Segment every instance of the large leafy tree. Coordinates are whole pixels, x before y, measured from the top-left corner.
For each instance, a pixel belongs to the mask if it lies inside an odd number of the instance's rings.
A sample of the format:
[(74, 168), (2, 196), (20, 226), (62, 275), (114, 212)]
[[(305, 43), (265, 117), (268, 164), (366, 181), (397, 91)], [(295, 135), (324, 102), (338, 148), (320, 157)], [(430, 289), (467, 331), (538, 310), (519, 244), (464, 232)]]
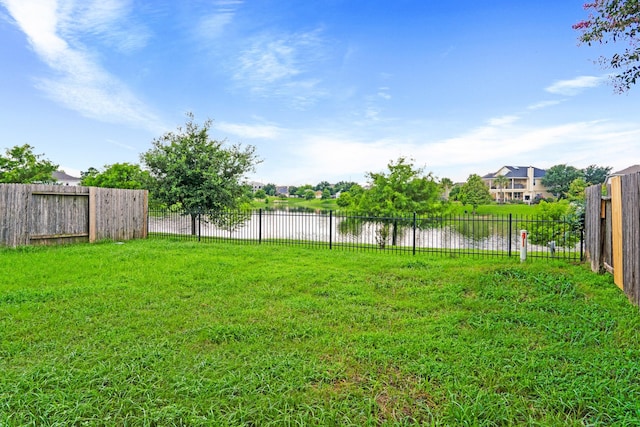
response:
[(560, 199), (566, 198), (571, 183), (577, 178), (582, 177), (582, 171), (572, 166), (569, 166), (565, 164), (558, 164), (560, 165), (555, 165), (548, 169), (542, 179), (542, 183), (547, 189), (551, 193)]
[(81, 173), (81, 185), (88, 186), (129, 189), (150, 189), (153, 182), (149, 171), (144, 170), (137, 164), (130, 164), (131, 163), (116, 163), (105, 166), (102, 172), (92, 167), (88, 171)]
[(411, 213), (424, 214), (433, 213), (438, 210), (441, 205), (439, 200), (443, 190), (438, 184), (435, 178), (431, 173), (425, 174), (423, 168), (416, 168), (411, 161), (401, 157), (395, 162), (391, 161), (388, 165), (388, 172), (375, 173), (371, 172), (367, 174), (370, 188), (364, 192), (359, 202), (359, 210), (379, 216), (393, 216)]
[[(195, 213), (202, 210), (216, 213), (238, 207), (246, 189), (242, 182), (248, 172), (252, 171), (259, 161), (255, 153), (255, 147), (235, 145), (227, 146), (225, 141), (218, 141), (210, 138), (209, 133), (212, 121), (208, 120), (202, 125), (197, 124), (192, 113), (188, 113), (185, 126), (179, 126), (175, 132), (171, 131), (153, 140), (151, 149), (141, 155), (141, 159), (156, 182), (152, 191), (155, 197), (168, 205), (180, 204), (183, 208), (192, 213), (192, 232), (195, 233)], [(211, 219), (215, 221), (223, 217), (212, 214)]]
[(472, 174), (468, 178), (466, 182), (461, 186), (458, 198), (464, 204), (470, 204), (472, 208), (475, 215), (478, 205), (491, 203), (492, 199), (489, 188), (485, 183), (480, 176), (476, 174)]
[(607, 67), (617, 70), (617, 74), (613, 78), (614, 86), (618, 92), (624, 92), (630, 89), (640, 77), (640, 45), (638, 41), (640, 26), (640, 0), (593, 0), (583, 6), (590, 12), (588, 18), (575, 24), (573, 28), (581, 31), (580, 41), (589, 45), (596, 43), (605, 44), (611, 42), (622, 42), (628, 45), (623, 52), (614, 54), (611, 58), (602, 57), (600, 62)]
[(55, 182), (53, 174), (59, 166), (44, 158), (42, 154), (34, 154), (32, 145), (24, 144), (26, 145), (12, 147), (5, 150), (5, 155), (0, 157), (0, 183), (50, 183)]
[(396, 162), (391, 161), (388, 165), (388, 172), (375, 173), (371, 172), (367, 174), (370, 188), (359, 194), (352, 193), (350, 199), (351, 204), (350, 208), (360, 213), (373, 216), (381, 225), (377, 232), (378, 245), (384, 247), (388, 238), (392, 237), (392, 244), (395, 245), (399, 231), (405, 224), (400, 218), (415, 213), (419, 215), (438, 213), (444, 206), (441, 198), (442, 188), (431, 173), (425, 174), (423, 168), (416, 168), (412, 162), (401, 156)]
[(606, 180), (612, 169), (612, 167), (600, 167), (596, 165), (591, 165), (584, 169), (583, 170), (583, 177), (587, 185), (592, 185), (603, 184)]

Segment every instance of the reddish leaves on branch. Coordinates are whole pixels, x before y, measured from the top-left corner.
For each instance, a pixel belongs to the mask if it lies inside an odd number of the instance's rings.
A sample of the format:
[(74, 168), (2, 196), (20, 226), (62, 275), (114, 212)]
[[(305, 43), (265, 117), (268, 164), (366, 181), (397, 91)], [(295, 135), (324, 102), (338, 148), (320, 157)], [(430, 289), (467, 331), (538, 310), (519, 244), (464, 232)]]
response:
[(589, 18), (573, 25), (572, 28), (581, 31), (580, 41), (589, 45), (596, 43), (605, 44), (611, 41), (627, 41), (630, 47), (625, 49), (623, 53), (614, 54), (611, 58), (601, 58), (599, 62), (609, 68), (620, 69), (620, 73), (612, 77), (616, 92), (625, 92), (640, 79), (640, 47), (638, 43), (640, 34), (640, 0), (596, 0), (592, 2), (584, 4), (584, 9), (590, 11)]

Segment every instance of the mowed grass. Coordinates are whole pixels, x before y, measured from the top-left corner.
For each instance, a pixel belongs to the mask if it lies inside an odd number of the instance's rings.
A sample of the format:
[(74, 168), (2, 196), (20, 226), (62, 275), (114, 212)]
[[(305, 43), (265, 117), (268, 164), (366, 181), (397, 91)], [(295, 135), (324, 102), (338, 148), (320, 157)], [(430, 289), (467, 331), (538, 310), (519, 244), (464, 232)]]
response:
[(139, 426), (212, 425), (639, 425), (640, 421), (640, 315), (607, 276), (594, 275), (583, 266), (539, 261), (521, 264), (516, 260), (455, 258), (350, 252), (262, 245), (205, 244), (151, 240), (44, 248), (0, 249), (0, 426), (105, 425)]

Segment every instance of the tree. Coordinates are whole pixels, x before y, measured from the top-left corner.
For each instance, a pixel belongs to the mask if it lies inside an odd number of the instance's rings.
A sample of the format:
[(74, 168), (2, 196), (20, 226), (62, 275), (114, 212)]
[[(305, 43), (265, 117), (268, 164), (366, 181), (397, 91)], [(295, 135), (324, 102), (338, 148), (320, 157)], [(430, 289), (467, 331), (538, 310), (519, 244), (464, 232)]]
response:
[(334, 185), (333, 188), (335, 192), (334, 194), (338, 192), (342, 192), (349, 191), (354, 185), (358, 185), (357, 183), (350, 181), (340, 181)]
[(306, 200), (312, 200), (316, 198), (316, 195), (314, 190), (310, 188), (304, 190), (301, 197), (305, 199)]
[(400, 157), (395, 163), (391, 161), (388, 165), (388, 173), (368, 173), (367, 177), (371, 187), (358, 196), (351, 193), (352, 209), (360, 213), (374, 216), (381, 225), (378, 231), (378, 244), (383, 248), (388, 237), (392, 235), (392, 244), (395, 245), (399, 229), (405, 225), (399, 217), (415, 213), (419, 215), (438, 213), (443, 207), (441, 200), (442, 190), (431, 173), (425, 174), (423, 168), (415, 168), (412, 162)]
[(322, 194), (321, 199), (324, 200), (330, 199), (332, 194), (329, 188), (325, 188), (322, 192)]
[(0, 183), (52, 183), (56, 181), (52, 174), (57, 170), (58, 166), (47, 159), (43, 159), (43, 154), (33, 154), (34, 147), (26, 144), (25, 145), (12, 147), (5, 150), (5, 155), (0, 157)]
[(574, 202), (584, 202), (586, 197), (585, 190), (588, 184), (583, 177), (578, 177), (572, 181), (569, 187), (567, 194), (567, 200)]
[(263, 189), (266, 194), (267, 195), (271, 196), (275, 196), (277, 188), (275, 184), (271, 183), (264, 185)]
[(556, 246), (565, 247), (570, 247), (576, 245), (579, 241), (579, 233), (574, 232), (581, 227), (582, 221), (582, 213), (580, 210), (580, 204), (570, 203), (567, 199), (549, 203), (543, 200), (539, 203), (538, 212), (538, 220), (521, 227), (528, 227), (530, 243), (537, 245), (548, 245), (552, 243)]
[(583, 6), (590, 12), (588, 18), (573, 25), (573, 28), (582, 31), (579, 39), (582, 43), (586, 43), (590, 46), (594, 43), (604, 44), (621, 41), (628, 43), (629, 47), (625, 48), (624, 52), (614, 54), (611, 58), (601, 57), (599, 62), (606, 67), (614, 69), (618, 72), (613, 78), (614, 87), (618, 93), (628, 91), (640, 76), (640, 46), (638, 38), (640, 27), (640, 0), (593, 0)]
[(504, 190), (506, 187), (510, 182), (509, 178), (506, 177), (502, 175), (498, 175), (492, 180), (501, 191), (501, 202), (504, 203), (505, 201), (504, 194)]
[(488, 187), (479, 175), (473, 173), (461, 187), (458, 197), (462, 202), (464, 204), (472, 204), (473, 214), (475, 214), (478, 206), (482, 204), (487, 204), (491, 202), (492, 198)]
[(253, 196), (257, 199), (265, 199), (267, 195), (263, 188), (262, 189), (256, 190)]
[(217, 215), (222, 211), (239, 207), (241, 198), (246, 193), (242, 181), (246, 174), (252, 170), (259, 161), (255, 154), (255, 147), (251, 146), (242, 147), (238, 145), (226, 146), (224, 141), (210, 140), (209, 133), (212, 121), (208, 120), (201, 126), (194, 122), (194, 115), (188, 112), (185, 127), (179, 126), (176, 132), (167, 132), (162, 136), (153, 140), (151, 149), (141, 155), (142, 160), (149, 170), (151, 175), (156, 181), (153, 190), (155, 197), (169, 205), (178, 203), (192, 215), (192, 233), (195, 234), (195, 219), (199, 210), (209, 210), (209, 219), (221, 226), (231, 227), (237, 225), (237, 221), (227, 222), (224, 215)]
[(455, 184), (449, 193), (449, 198), (450, 200), (459, 201), (461, 187), (463, 187), (459, 184)]
[(560, 199), (566, 198), (569, 187), (572, 181), (582, 176), (582, 172), (573, 166), (568, 166), (565, 164), (561, 164), (550, 167), (546, 172), (541, 182), (547, 189), (551, 193)]
[(115, 163), (111, 165), (105, 165), (103, 173), (94, 168), (89, 168), (89, 170), (81, 173), (81, 179), (80, 184), (84, 186), (90, 186), (111, 188), (132, 189), (150, 189), (153, 183), (153, 181), (149, 172), (141, 169), (140, 165), (127, 163)]
[(612, 169), (612, 167), (599, 167), (595, 165), (591, 165), (584, 169), (583, 170), (583, 176), (585, 181), (587, 185), (592, 185), (603, 184), (606, 180)]
[[(301, 198), (306, 198), (307, 192), (307, 190), (311, 190), (313, 193), (313, 186), (309, 184), (306, 184), (299, 187), (297, 187), (295, 193), (296, 197)], [(315, 198), (315, 194), (314, 192), (314, 196)]]
[(333, 191), (333, 187), (329, 182), (325, 181), (322, 181), (316, 185), (313, 189), (317, 191), (323, 191), (326, 189), (330, 190), (328, 191)]
[(391, 161), (388, 166), (389, 173), (368, 173), (367, 176), (371, 187), (364, 192), (360, 202), (360, 210), (380, 216), (392, 216), (400, 214), (414, 213), (421, 214), (433, 213), (440, 205), (438, 200), (442, 191), (431, 173), (425, 175), (423, 168), (415, 168), (413, 164), (401, 156), (395, 163)]
[(343, 192), (338, 197), (336, 201), (338, 207), (343, 208), (347, 208), (351, 206), (352, 204), (352, 197), (349, 192)]

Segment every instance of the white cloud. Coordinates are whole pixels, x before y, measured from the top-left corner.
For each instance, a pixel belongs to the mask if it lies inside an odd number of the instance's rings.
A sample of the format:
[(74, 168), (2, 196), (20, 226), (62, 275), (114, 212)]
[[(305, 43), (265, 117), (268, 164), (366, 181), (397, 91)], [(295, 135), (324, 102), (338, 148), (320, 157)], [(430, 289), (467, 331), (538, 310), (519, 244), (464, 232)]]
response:
[(584, 89), (596, 87), (600, 85), (605, 81), (605, 77), (587, 76), (580, 76), (573, 79), (557, 81), (545, 89), (548, 93), (558, 94), (568, 96), (573, 96), (581, 93)]
[(58, 0), (58, 28), (63, 37), (67, 37), (71, 40), (78, 38), (78, 41), (89, 36), (93, 36), (120, 51), (131, 52), (143, 48), (151, 37), (151, 32), (144, 26), (135, 22), (131, 17), (133, 9), (132, 0)]
[(233, 77), (239, 86), (248, 88), (253, 94), (266, 97), (276, 97), (289, 99), (292, 105), (302, 108), (314, 103), (320, 97), (325, 95), (324, 91), (319, 88), (320, 80), (310, 75), (314, 67), (322, 61), (324, 57), (323, 41), (320, 36), (320, 30), (305, 33), (272, 35), (263, 35), (252, 40), (249, 46), (241, 51)]
[[(56, 76), (36, 78), (36, 85), (54, 100), (87, 117), (103, 121), (132, 124), (156, 131), (162, 128), (157, 118), (127, 87), (101, 67), (93, 55), (88, 52), (78, 41), (84, 34), (78, 31), (91, 27), (93, 22), (98, 28), (115, 20), (124, 9), (123, 2), (116, 0), (103, 0), (97, 10), (91, 11), (73, 1), (39, 0), (0, 0), (6, 7), (15, 22), (26, 35), (32, 47), (45, 64), (55, 72)], [(107, 32), (106, 27), (98, 32)]]
[(528, 106), (527, 109), (530, 110), (537, 110), (557, 105), (563, 102), (563, 100), (553, 100), (551, 101), (542, 101)]
[(212, 12), (204, 14), (197, 25), (197, 31), (200, 38), (207, 39), (214, 39), (223, 34), (226, 27), (232, 23), (236, 13), (236, 9), (244, 2), (240, 0), (222, 0), (213, 2), (216, 9)]
[(377, 92), (378, 97), (388, 100), (392, 98), (392, 97), (389, 93), (390, 88), (388, 87), (380, 87), (378, 90), (378, 94)]
[(509, 125), (517, 121), (520, 117), (516, 115), (505, 115), (505, 116), (494, 118), (489, 119), (488, 124), (491, 126), (496, 126), (496, 127)]
[(227, 133), (236, 135), (241, 137), (254, 139), (258, 138), (269, 139), (275, 139), (280, 135), (281, 129), (273, 125), (255, 125), (221, 122), (214, 124), (215, 128)]
[(535, 127), (520, 123), (509, 126), (485, 125), (451, 137), (429, 142), (425, 142), (407, 137), (384, 137), (368, 140), (362, 136), (356, 137), (346, 132), (329, 134), (310, 129), (282, 132), (277, 140), (285, 147), (278, 156), (277, 166), (273, 170), (265, 172), (269, 165), (269, 159), (260, 168), (268, 180), (284, 184), (298, 185), (326, 180), (348, 179), (363, 182), (365, 173), (385, 170), (388, 162), (402, 156), (414, 159), (416, 166), (435, 172), (437, 176), (450, 178), (456, 181), (463, 181), (472, 173), (483, 174), (497, 170), (504, 165), (529, 165), (544, 168), (565, 162), (581, 168), (590, 164), (609, 165), (621, 168), (627, 166), (630, 146), (636, 146), (640, 136), (640, 126), (634, 123), (599, 121), (570, 122), (551, 126)]

